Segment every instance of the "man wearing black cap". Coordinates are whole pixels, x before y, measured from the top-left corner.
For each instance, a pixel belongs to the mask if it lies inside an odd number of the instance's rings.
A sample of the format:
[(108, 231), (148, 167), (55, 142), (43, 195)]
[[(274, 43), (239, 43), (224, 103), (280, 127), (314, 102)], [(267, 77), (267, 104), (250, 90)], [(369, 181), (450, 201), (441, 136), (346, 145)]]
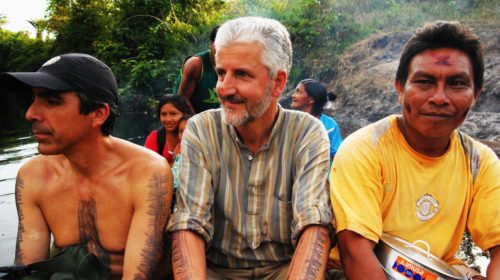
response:
[[(163, 254), (162, 233), (168, 218), (172, 189), (171, 171), (164, 158), (146, 149), (126, 141), (110, 136), (116, 118), (118, 101), (116, 80), (109, 67), (94, 57), (84, 54), (65, 54), (50, 59), (37, 72), (23, 73), (4, 73), (0, 75), (1, 89), (17, 92), (28, 92), (33, 94), (33, 102), (26, 113), (26, 119), (33, 124), (32, 129), (41, 155), (32, 159), (20, 168), (16, 182), (16, 201), (19, 219), (15, 264), (24, 265), (49, 259), (49, 248), (52, 233), (55, 247), (61, 252), (52, 259), (84, 250), (83, 256), (90, 254), (98, 257), (100, 269), (114, 276), (121, 276), (125, 279), (151, 279)], [(76, 277), (84, 277), (80, 273), (88, 273), (88, 268), (79, 267)]]

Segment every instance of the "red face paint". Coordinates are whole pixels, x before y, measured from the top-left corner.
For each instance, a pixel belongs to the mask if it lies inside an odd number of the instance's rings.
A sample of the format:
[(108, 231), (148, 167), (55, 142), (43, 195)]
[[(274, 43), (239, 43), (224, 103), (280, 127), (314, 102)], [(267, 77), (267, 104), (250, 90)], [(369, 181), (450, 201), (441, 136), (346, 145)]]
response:
[(450, 57), (449, 55), (445, 54), (436, 54), (432, 56), (436, 59), (435, 64), (440, 65), (447, 66), (451, 66), (451, 65), (448, 61), (448, 60)]

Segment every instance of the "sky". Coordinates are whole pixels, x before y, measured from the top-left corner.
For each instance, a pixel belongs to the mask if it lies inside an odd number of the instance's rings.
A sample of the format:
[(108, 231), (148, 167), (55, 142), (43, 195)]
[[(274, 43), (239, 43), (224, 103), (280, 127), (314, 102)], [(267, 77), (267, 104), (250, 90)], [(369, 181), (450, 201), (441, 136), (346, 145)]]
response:
[(27, 21), (32, 19), (36, 19), (43, 18), (46, 10), (47, 0), (0, 0), (0, 14), (6, 16), (7, 23), (1, 28), (12, 31), (28, 31), (32, 37), (35, 35), (35, 30)]

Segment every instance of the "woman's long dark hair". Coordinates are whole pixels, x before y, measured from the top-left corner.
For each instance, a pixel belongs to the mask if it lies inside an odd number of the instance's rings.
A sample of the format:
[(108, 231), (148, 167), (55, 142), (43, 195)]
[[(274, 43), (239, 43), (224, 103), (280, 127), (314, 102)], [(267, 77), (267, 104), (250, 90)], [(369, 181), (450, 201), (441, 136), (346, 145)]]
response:
[(327, 101), (327, 91), (323, 84), (317, 80), (311, 79), (304, 79), (298, 83), (303, 85), (305, 90), (309, 97), (313, 99), (314, 103), (312, 109), (312, 114), (316, 116), (321, 115), (323, 108)]

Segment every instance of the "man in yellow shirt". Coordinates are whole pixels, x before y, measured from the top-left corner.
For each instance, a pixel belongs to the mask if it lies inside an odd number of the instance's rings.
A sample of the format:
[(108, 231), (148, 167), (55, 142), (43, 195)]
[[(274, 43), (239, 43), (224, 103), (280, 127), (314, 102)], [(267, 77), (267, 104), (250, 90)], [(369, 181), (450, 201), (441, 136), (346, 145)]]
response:
[(350, 279), (385, 279), (384, 273), (373, 251), (383, 232), (395, 235), (407, 241), (424, 240), (430, 244), (431, 253), (451, 264), (461, 263), (454, 257), (465, 230), (470, 232), (473, 239), (482, 250), (491, 252), (491, 261), (486, 274), (491, 279), (500, 279), (500, 195), (500, 161), (491, 149), (456, 130), (461, 125), (482, 90), (484, 68), (482, 48), (479, 38), (466, 27), (456, 22), (437, 22), (419, 29), (407, 43), (402, 53), (396, 77), (395, 85), (402, 108), (402, 115), (390, 116), (359, 130), (347, 138), (340, 148), (334, 160), (331, 175), (331, 198), (336, 220), (338, 244), (330, 254), (330, 267), (343, 268), (346, 277)]

